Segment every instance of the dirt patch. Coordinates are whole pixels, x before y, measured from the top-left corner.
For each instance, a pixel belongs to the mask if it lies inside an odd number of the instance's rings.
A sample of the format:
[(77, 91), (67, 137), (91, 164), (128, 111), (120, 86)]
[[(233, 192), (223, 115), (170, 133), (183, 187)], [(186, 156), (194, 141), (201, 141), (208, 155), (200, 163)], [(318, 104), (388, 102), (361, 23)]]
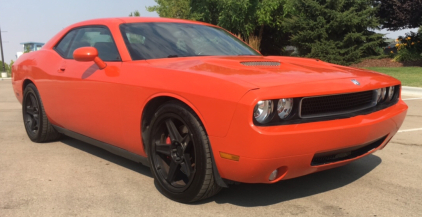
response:
[(410, 62), (395, 62), (390, 58), (386, 58), (382, 59), (367, 59), (357, 64), (352, 64), (351, 67), (361, 68), (370, 67), (400, 67), (417, 66), (422, 67), (422, 61)]

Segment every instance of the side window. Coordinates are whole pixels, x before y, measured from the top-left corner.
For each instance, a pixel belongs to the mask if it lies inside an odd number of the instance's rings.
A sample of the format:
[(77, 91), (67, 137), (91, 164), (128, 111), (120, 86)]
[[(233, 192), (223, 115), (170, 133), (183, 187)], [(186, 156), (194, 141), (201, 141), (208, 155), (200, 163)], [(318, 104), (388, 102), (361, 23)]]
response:
[(55, 47), (55, 49), (61, 56), (66, 57), (68, 52), (69, 46), (76, 33), (79, 30), (75, 29), (77, 30), (73, 30), (66, 34), (66, 36), (62, 38), (62, 39)]
[(127, 38), (129, 42), (129, 43), (134, 44), (138, 43), (139, 44), (144, 44), (145, 42), (145, 36), (138, 34), (136, 34), (128, 32), (129, 33), (126, 33)]
[[(77, 31), (69, 47), (66, 52), (61, 55), (68, 59), (73, 59), (73, 53), (77, 48), (84, 47), (95, 47), (98, 51), (99, 56), (102, 60), (107, 61), (120, 61), (121, 59), (116, 46), (114, 42), (110, 32), (107, 28), (103, 27), (86, 27), (82, 28), (76, 29)], [(62, 43), (58, 43), (57, 50), (60, 45)], [(67, 33), (71, 35), (71, 32)]]

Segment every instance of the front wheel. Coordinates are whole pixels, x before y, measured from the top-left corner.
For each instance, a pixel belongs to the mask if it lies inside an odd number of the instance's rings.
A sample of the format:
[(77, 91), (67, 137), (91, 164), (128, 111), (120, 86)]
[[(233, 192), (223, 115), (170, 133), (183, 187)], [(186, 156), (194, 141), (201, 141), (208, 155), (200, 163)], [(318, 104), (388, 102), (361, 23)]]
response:
[(208, 138), (203, 127), (198, 118), (189, 107), (179, 102), (171, 102), (165, 104), (158, 109), (154, 116), (150, 126), (148, 153), (151, 168), (157, 188), (166, 196), (173, 200), (185, 203), (192, 202), (204, 199), (214, 195), (222, 189), (215, 182), (212, 170), (212, 161), (210, 151)]

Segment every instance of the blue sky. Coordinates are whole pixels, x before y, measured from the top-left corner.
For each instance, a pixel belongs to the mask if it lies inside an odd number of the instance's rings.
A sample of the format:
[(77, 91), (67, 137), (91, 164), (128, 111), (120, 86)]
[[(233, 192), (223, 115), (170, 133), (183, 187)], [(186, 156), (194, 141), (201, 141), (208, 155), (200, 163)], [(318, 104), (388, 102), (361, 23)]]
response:
[(2, 32), (5, 62), (9, 63), (11, 59), (15, 60), (15, 53), (23, 50), (21, 42), (33, 41), (38, 42), (46, 42), (61, 30), (66, 27), (74, 23), (90, 19), (112, 17), (125, 17), (137, 9), (143, 17), (159, 17), (156, 13), (151, 13), (146, 11), (145, 6), (151, 6), (157, 4), (152, 0), (0, 0), (0, 25)]
[[(11, 59), (15, 60), (15, 53), (23, 50), (21, 42), (33, 41), (38, 42), (46, 42), (63, 28), (77, 22), (90, 19), (110, 17), (125, 17), (135, 10), (140, 10), (141, 16), (148, 17), (157, 17), (157, 13), (151, 13), (146, 11), (145, 6), (151, 6), (157, 4), (152, 0), (60, 0), (0, 0), (0, 25), (2, 32), (5, 62), (9, 63)], [(383, 30), (382, 33), (387, 34), (387, 37), (394, 38), (410, 31), (406, 30), (395, 32), (388, 32)]]

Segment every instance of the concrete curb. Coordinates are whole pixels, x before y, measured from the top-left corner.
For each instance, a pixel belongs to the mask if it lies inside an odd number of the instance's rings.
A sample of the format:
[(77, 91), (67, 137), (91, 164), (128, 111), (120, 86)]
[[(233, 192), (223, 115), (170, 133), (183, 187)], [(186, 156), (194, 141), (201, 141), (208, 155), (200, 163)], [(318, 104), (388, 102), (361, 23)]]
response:
[(403, 86), (402, 87), (402, 95), (409, 96), (415, 96), (422, 97), (422, 88), (415, 87)]
[(11, 80), (11, 78), (0, 78), (0, 82), (2, 80)]

